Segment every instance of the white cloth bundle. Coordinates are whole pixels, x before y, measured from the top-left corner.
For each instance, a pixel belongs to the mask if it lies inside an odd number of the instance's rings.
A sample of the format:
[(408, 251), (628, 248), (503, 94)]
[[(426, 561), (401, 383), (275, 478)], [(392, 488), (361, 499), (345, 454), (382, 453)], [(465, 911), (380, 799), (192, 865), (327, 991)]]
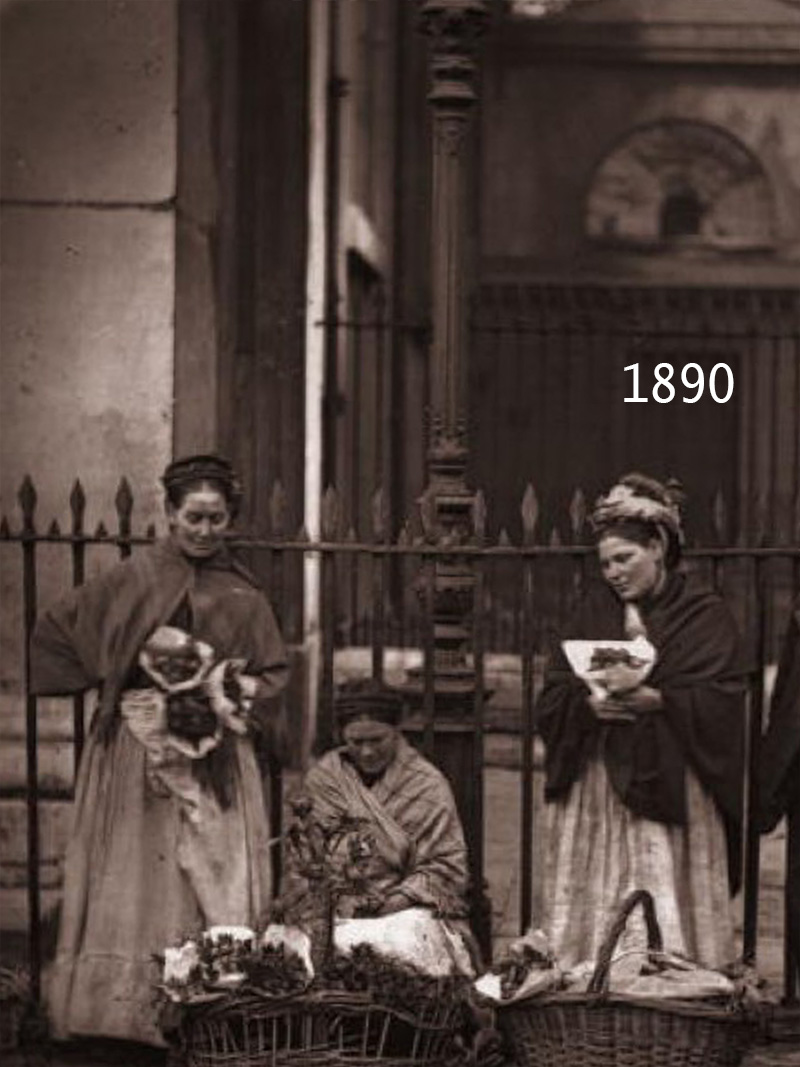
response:
[(643, 635), (631, 640), (598, 639), (594, 640), (575, 639), (562, 641), (563, 651), (575, 675), (587, 684), (592, 693), (599, 699), (605, 699), (614, 693), (632, 689), (641, 684), (651, 672), (656, 659), (656, 649)]
[[(559, 988), (563, 981), (563, 973), (555, 962), (547, 936), (541, 929), (530, 929), (527, 933), (511, 943), (504, 957), (499, 962), (496, 969), (481, 976), (474, 984), (475, 991), (497, 1004), (506, 1004), (536, 996)], [(509, 990), (504, 990), (504, 974), (510, 966), (525, 974), (522, 981)]]
[(334, 933), (335, 947), (344, 954), (350, 954), (356, 945), (367, 945), (382, 955), (413, 967), (432, 977), (444, 977), (458, 974), (472, 977), (474, 973), (469, 953), (461, 935), (424, 908), (410, 908), (384, 917), (347, 919), (337, 920)]

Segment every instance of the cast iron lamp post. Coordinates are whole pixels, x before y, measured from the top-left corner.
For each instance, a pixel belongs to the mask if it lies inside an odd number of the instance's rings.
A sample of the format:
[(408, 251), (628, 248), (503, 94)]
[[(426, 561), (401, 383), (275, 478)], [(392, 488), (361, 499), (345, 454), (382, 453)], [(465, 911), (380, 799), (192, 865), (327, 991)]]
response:
[[(476, 45), (488, 22), (488, 4), (482, 0), (425, 0), (420, 9), (421, 29), (430, 39), (430, 89), (428, 97), (432, 115), (432, 206), (431, 241), (432, 341), (430, 360), (430, 416), (427, 460), (428, 482), (421, 506), (425, 538), (436, 547), (455, 550), (436, 556), (429, 577), (423, 576), (423, 591), (429, 592), (428, 609), (432, 615), (432, 661), (427, 689), (433, 691), (435, 723), (427, 727), (435, 756), (453, 785), (467, 835), (473, 868), (472, 915), (474, 928), (488, 960), (491, 949), (490, 911), (483, 887), (482, 869), (483, 807), (482, 738), (475, 724), (476, 677), (470, 657), (476, 574), (457, 549), (475, 538), (475, 496), (466, 483), (468, 440), (466, 420), (467, 297), (467, 257), (466, 253), (468, 134), (475, 111), (477, 66)], [(420, 692), (420, 677), (413, 684)]]

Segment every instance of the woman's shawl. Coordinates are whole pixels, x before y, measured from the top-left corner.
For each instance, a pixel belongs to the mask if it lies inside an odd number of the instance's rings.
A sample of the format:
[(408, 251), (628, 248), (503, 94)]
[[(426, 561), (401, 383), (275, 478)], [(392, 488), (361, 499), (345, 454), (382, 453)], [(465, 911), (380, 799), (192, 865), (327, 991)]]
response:
[[(639, 714), (634, 723), (604, 724), (595, 717), (587, 701), (587, 687), (573, 675), (559, 647), (555, 654), (536, 708), (536, 721), (546, 746), (546, 798), (564, 798), (590, 758), (602, 752), (614, 790), (635, 814), (662, 822), (680, 824), (686, 821), (684, 767), (691, 766), (726, 818), (739, 822), (741, 818), (744, 759), (745, 684), (736, 624), (722, 599), (683, 574), (672, 573), (663, 592), (650, 601), (638, 604), (649, 638), (657, 651), (657, 661), (647, 682), (662, 693), (663, 707), (659, 712)], [(604, 582), (589, 591), (565, 636), (580, 638), (624, 638), (624, 606)]]
[(442, 774), (401, 737), (396, 757), (379, 780), (370, 787), (364, 783), (342, 749), (334, 749), (324, 755), (306, 776), (305, 789), (313, 801), (315, 813), (324, 822), (348, 815), (367, 820), (377, 854), (374, 859), (371, 888), (383, 892), (402, 893), (412, 905), (429, 907), (441, 915), (456, 918), (466, 915), (465, 895), (468, 877), (467, 853), (462, 829), (450, 787)]
[(800, 598), (794, 604), (780, 660), (771, 703), (768, 728), (762, 744), (759, 780), (761, 823), (762, 830), (768, 831), (774, 828), (782, 816), (791, 807), (794, 797), (800, 802)]
[(210, 643), (219, 657), (244, 657), (247, 672), (259, 676), (263, 682), (260, 700), (274, 696), (284, 687), (287, 677), (286, 651), (269, 602), (248, 573), (225, 552), (199, 565), (191, 563), (168, 539), (148, 547), (75, 590), (39, 618), (31, 640), (31, 691), (38, 695), (66, 695), (99, 688), (99, 726), (108, 727), (117, 712), (119, 696), (144, 642), (156, 627), (168, 621), (186, 596), (193, 607), (193, 635)]

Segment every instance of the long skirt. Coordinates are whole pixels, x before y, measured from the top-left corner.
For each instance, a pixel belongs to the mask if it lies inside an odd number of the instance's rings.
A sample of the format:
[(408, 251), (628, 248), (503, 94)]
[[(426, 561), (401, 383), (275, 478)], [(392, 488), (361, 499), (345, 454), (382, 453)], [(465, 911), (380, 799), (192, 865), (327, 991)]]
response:
[[(719, 967), (734, 959), (733, 923), (728, 885), (726, 840), (723, 823), (712, 799), (691, 771), (686, 772), (687, 825), (670, 826), (633, 815), (618, 798), (611, 785), (602, 759), (592, 761), (581, 779), (574, 784), (567, 800), (548, 805), (547, 846), (542, 925), (562, 966), (595, 960), (606, 932), (626, 896), (635, 889), (648, 889), (653, 896), (666, 950), (685, 955), (709, 967)], [(646, 929), (640, 911), (632, 915), (619, 946), (620, 954), (631, 953), (631, 960), (646, 947)]]
[(157, 987), (161, 971), (156, 956), (185, 937), (213, 924), (254, 924), (270, 898), (270, 873), (268, 827), (260, 774), (249, 740), (237, 738), (234, 802), (224, 811), (210, 792), (202, 790), (200, 807), (189, 808), (180, 796), (155, 787), (145, 750), (123, 722), (107, 747), (92, 737), (85, 748), (77, 787), (73, 834), (65, 857), (64, 892), (56, 958), (44, 986), (53, 1034), (59, 1038), (87, 1035), (128, 1039), (155, 1045), (164, 1044), (157, 1022)]

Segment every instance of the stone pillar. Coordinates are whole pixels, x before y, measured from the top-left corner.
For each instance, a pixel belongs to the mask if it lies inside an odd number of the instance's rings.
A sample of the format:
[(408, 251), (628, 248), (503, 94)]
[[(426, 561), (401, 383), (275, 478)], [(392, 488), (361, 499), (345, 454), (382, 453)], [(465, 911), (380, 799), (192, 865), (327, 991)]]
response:
[[(482, 855), (483, 785), (481, 739), (475, 723), (475, 674), (469, 658), (475, 582), (473, 570), (456, 549), (474, 539), (475, 496), (465, 481), (468, 451), (466, 419), (467, 287), (467, 259), (466, 252), (468, 135), (476, 100), (476, 44), (488, 20), (488, 5), (480, 0), (425, 0), (420, 9), (421, 30), (430, 38), (430, 91), (428, 97), (432, 114), (432, 220), (431, 229), (432, 341), (430, 371), (431, 398), (427, 488), (422, 501), (422, 520), (428, 542), (454, 549), (454, 553), (436, 557), (428, 608), (433, 614), (432, 684), (434, 693), (435, 725), (428, 733), (434, 756), (453, 784), (470, 847), (474, 880), (472, 906), (473, 926), (488, 960), (491, 948), (490, 913), (483, 886)], [(412, 682), (418, 693), (425, 689), (419, 674)]]

